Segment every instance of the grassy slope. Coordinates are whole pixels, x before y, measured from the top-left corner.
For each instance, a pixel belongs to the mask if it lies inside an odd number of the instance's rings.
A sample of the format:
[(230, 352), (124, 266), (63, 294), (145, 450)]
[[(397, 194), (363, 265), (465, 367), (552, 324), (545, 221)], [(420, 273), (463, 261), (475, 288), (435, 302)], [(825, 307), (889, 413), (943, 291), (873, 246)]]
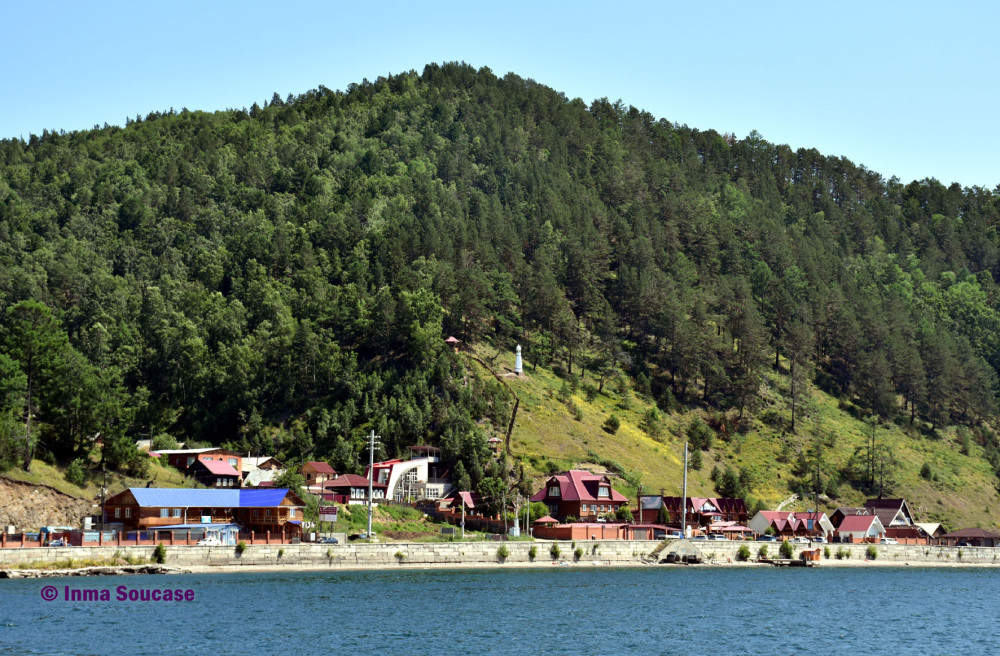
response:
[[(621, 464), (627, 471), (638, 474), (646, 491), (664, 490), (668, 494), (681, 494), (684, 430), (700, 410), (661, 414), (663, 427), (660, 437), (653, 439), (642, 430), (642, 416), (654, 404), (632, 393), (632, 407), (626, 411), (609, 383), (594, 402), (587, 402), (581, 389), (571, 397), (584, 416), (579, 422), (556, 396), (564, 381), (547, 368), (526, 366), (525, 377), (506, 379), (522, 400), (511, 442), (513, 455), (523, 458), (528, 472), (541, 480), (548, 459), (563, 469), (593, 462), (588, 452)], [(997, 480), (981, 456), (981, 448), (974, 444), (969, 456), (961, 455), (954, 430), (944, 431), (936, 438), (908, 434), (891, 423), (878, 428), (878, 441), (890, 445), (899, 464), (893, 495), (906, 498), (920, 521), (939, 521), (951, 528), (998, 525), (1000, 515)], [(798, 450), (808, 449), (816, 435), (834, 435), (833, 445), (826, 449), (827, 473), (843, 466), (857, 447), (865, 445), (871, 427), (855, 418), (838, 400), (812, 387), (794, 435), (756, 420), (749, 432), (726, 441), (717, 438), (711, 450), (704, 454), (702, 471), (689, 471), (688, 493), (692, 496), (715, 495), (710, 475), (713, 465), (751, 468), (755, 474), (753, 494), (771, 508), (790, 496), (789, 484)], [(771, 374), (763, 386), (764, 408), (787, 420), (791, 413), (782, 393), (787, 386), (787, 377)], [(829, 511), (842, 505), (863, 505), (866, 496), (847, 485), (841, 485), (837, 499), (820, 499), (820, 506)], [(602, 430), (602, 424), (612, 411), (621, 419), (621, 427), (614, 436)], [(939, 479), (932, 482), (920, 478), (919, 471), (927, 461)], [(634, 500), (636, 489), (620, 478), (614, 486)], [(794, 454), (788, 463), (778, 462), (785, 440)], [(790, 509), (812, 507), (812, 502), (797, 501)], [(590, 377), (585, 381), (597, 385)]]
[[(64, 475), (65, 467), (51, 464), (36, 459), (32, 464), (30, 472), (25, 472), (16, 466), (3, 474), (10, 479), (22, 482), (49, 486), (66, 495), (83, 499), (93, 499), (100, 496), (102, 478), (99, 472), (90, 471), (83, 487), (67, 482)], [(129, 487), (144, 487), (148, 481), (153, 481), (153, 486), (170, 488), (191, 487), (191, 482), (173, 468), (161, 466), (155, 459), (151, 459), (148, 475), (142, 479), (123, 476), (115, 472), (108, 472), (108, 485), (109, 495), (117, 493)]]

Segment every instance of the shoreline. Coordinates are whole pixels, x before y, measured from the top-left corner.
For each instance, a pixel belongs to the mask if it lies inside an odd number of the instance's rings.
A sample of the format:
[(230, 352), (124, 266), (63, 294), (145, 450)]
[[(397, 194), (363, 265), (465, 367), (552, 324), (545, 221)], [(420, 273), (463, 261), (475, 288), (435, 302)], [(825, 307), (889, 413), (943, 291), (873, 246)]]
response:
[[(513, 570), (533, 570), (555, 568), (588, 569), (659, 568), (667, 571), (686, 568), (703, 569), (784, 569), (765, 562), (715, 562), (696, 564), (671, 564), (655, 562), (571, 561), (545, 561), (530, 562), (476, 562), (319, 565), (310, 563), (267, 563), (177, 566), (152, 564), (113, 566), (95, 566), (67, 569), (0, 569), (0, 579), (59, 578), (105, 576), (140, 576), (181, 574), (311, 572), (404, 571), (490, 570), (504, 569)], [(949, 569), (956, 568), (1000, 568), (1000, 564), (961, 562), (902, 562), (886, 560), (862, 560), (858, 561), (829, 559), (821, 561), (818, 569), (901, 568)]]

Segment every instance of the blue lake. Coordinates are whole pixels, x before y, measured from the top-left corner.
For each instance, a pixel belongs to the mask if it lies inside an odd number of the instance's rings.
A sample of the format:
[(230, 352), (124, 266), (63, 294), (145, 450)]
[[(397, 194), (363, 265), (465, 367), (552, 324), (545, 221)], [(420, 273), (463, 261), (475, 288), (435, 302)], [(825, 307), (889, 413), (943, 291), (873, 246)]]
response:
[[(0, 652), (23, 654), (158, 654), (277, 653), (484, 654), (780, 654), (879, 653), (992, 654), (1000, 652), (1000, 569), (851, 568), (828, 569), (693, 568), (664, 566), (659, 568), (591, 569), (583, 568), (260, 573), (0, 580)], [(118, 585), (135, 591), (191, 589), (193, 602), (117, 601)], [(108, 591), (109, 601), (65, 600), (67, 586), (72, 590)], [(45, 602), (40, 593), (47, 584), (55, 587), (57, 599)]]

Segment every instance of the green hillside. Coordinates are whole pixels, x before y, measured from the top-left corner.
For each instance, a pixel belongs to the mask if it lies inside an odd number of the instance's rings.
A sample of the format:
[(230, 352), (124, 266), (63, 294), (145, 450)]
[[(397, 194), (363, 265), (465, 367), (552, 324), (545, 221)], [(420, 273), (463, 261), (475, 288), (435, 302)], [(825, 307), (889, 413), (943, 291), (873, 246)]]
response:
[[(438, 444), (462, 483), (495, 503), (533, 474), (589, 460), (622, 472), (625, 488), (678, 490), (680, 440), (699, 444), (691, 491), (721, 490), (767, 504), (819, 489), (840, 504), (883, 492), (906, 495), (928, 516), (960, 523), (992, 522), (1000, 470), (997, 397), (1000, 363), (1000, 198), (995, 191), (926, 179), (906, 183), (820, 152), (678, 124), (618, 101), (573, 99), (534, 81), (459, 64), (435, 65), (333, 91), (325, 87), (224, 112), (162, 110), (114, 127), (0, 140), (0, 470), (30, 470), (36, 458), (93, 475), (100, 460), (119, 473), (142, 479), (148, 462), (132, 446), (137, 438), (217, 445), (295, 463), (322, 458), (346, 473), (363, 469), (368, 432), (381, 435), (378, 458), (400, 456), (413, 444)], [(521, 462), (496, 463), (489, 455), (488, 437), (506, 432), (514, 400), (505, 386), (444, 346), (452, 334), (487, 358), (521, 344), (529, 366), (512, 447)]]

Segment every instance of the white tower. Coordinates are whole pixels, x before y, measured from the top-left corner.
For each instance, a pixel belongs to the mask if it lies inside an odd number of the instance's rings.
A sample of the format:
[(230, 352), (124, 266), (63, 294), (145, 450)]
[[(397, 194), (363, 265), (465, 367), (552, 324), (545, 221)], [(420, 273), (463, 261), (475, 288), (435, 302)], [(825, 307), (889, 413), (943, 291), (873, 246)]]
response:
[(521, 351), (521, 346), (517, 344), (516, 349), (516, 355), (514, 369), (515, 374), (519, 376), (522, 374), (523, 368), (522, 358)]

